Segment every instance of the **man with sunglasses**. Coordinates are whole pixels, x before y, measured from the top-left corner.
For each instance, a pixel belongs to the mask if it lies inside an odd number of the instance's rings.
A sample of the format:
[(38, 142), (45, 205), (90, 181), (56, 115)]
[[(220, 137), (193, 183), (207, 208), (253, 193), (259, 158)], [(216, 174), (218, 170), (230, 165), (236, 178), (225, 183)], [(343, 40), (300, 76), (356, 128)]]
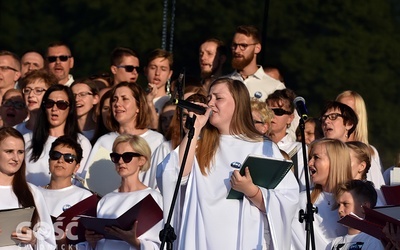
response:
[(113, 51), (111, 55), (111, 66), (110, 68), (113, 75), (113, 86), (117, 85), (118, 83), (126, 81), (132, 83), (136, 83), (139, 75), (140, 68), (139, 63), (139, 59), (137, 53), (132, 50), (128, 48), (120, 47), (116, 47)]
[(20, 70), (21, 66), (20, 65), (20, 60), (18, 56), (14, 53), (9, 51), (2, 50), (4, 51), (0, 51), (0, 104), (3, 96), (7, 90), (12, 89), (16, 87), (16, 84), (21, 75)]
[(58, 83), (69, 87), (73, 83), (74, 79), (70, 72), (74, 65), (74, 58), (72, 57), (70, 48), (64, 43), (62, 42), (54, 42), (49, 45), (47, 49), (46, 57), (46, 61), (49, 72), (55, 75), (58, 80)]

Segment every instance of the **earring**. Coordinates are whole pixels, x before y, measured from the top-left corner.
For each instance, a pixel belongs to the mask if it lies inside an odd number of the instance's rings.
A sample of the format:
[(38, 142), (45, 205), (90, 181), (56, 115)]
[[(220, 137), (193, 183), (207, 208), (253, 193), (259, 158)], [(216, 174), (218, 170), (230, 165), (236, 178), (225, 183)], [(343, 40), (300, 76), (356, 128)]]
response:
[(166, 91), (168, 96), (171, 97), (171, 93), (170, 90), (171, 86), (170, 79), (168, 79), (167, 82), (166, 87)]
[(287, 124), (287, 128), (290, 128), (291, 124), (289, 124), (291, 123)]

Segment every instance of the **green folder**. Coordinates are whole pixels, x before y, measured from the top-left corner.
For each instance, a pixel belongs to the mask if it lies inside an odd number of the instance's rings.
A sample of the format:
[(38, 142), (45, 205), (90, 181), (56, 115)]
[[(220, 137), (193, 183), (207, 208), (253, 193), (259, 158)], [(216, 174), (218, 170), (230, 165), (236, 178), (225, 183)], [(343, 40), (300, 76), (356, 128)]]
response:
[[(261, 155), (248, 155), (243, 164), (240, 170), (240, 173), (243, 177), (245, 174), (245, 167), (248, 167), (254, 184), (268, 189), (274, 189), (281, 181), (286, 175), (293, 165), (293, 162), (289, 160), (273, 158)], [(243, 193), (237, 191), (231, 188), (228, 194), (227, 199), (243, 199)]]

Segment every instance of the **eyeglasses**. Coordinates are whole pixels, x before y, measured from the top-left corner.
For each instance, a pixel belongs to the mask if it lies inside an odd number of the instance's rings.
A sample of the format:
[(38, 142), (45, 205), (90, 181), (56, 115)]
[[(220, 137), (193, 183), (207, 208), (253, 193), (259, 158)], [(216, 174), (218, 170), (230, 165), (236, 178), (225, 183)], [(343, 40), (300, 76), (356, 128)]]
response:
[(140, 70), (140, 66), (126, 65), (119, 65), (115, 67), (120, 68), (124, 68), (126, 72), (133, 72), (135, 70), (138, 72)]
[(237, 47), (239, 47), (239, 49), (243, 51), (247, 49), (247, 47), (252, 45), (256, 45), (257, 43), (250, 44), (242, 43), (232, 43), (231, 45), (231, 49), (234, 50), (236, 50)]
[(118, 163), (121, 157), (124, 163), (130, 163), (133, 157), (138, 157), (142, 156), (141, 154), (134, 152), (126, 152), (122, 154), (120, 154), (113, 152), (114, 153), (110, 153), (110, 157), (112, 162), (114, 163)]
[(75, 159), (76, 162), (76, 156), (72, 154), (69, 153), (63, 154), (61, 152), (57, 151), (51, 151), (49, 154), (50, 159), (53, 160), (58, 160), (63, 156), (65, 162), (72, 164)]
[(7, 107), (14, 107), (16, 109), (22, 109), (26, 107), (25, 103), (23, 102), (17, 101), (7, 100), (3, 102), (2, 106)]
[(73, 56), (68, 55), (61, 55), (59, 56), (48, 56), (47, 59), (49, 63), (52, 63), (57, 61), (57, 59), (58, 59), (63, 62), (67, 62), (66, 61)]
[(3, 72), (5, 72), (7, 70), (11, 70), (17, 72), (18, 72), (18, 70), (12, 67), (8, 66), (0, 66), (0, 70)]
[(323, 115), (320, 117), (320, 121), (323, 122), (328, 118), (329, 118), (329, 120), (333, 121), (337, 119), (339, 117), (345, 117), (342, 114), (338, 113), (331, 113), (327, 115)]
[(69, 106), (69, 103), (66, 101), (62, 100), (56, 101), (49, 99), (45, 101), (43, 101), (43, 102), (46, 109), (50, 109), (53, 108), (54, 105), (56, 105), (58, 109), (62, 110), (66, 110)]
[(79, 92), (81, 93), (74, 94), (74, 96), (75, 98), (80, 97), (81, 98), (89, 95), (93, 95), (93, 93), (89, 92)]
[(23, 94), (28, 95), (31, 93), (32, 90), (35, 95), (41, 95), (44, 91), (45, 93), (46, 89), (37, 87), (38, 88), (25, 88), (22, 90)]
[(291, 115), (292, 113), (281, 108), (272, 108), (272, 110), (276, 116), (282, 116), (286, 114), (287, 115)]

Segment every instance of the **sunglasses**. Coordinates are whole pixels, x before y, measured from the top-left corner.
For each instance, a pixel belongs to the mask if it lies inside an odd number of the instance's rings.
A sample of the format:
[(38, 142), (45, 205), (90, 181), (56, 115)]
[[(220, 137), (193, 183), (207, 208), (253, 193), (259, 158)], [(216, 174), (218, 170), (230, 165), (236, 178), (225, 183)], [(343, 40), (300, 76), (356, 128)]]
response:
[(141, 154), (134, 152), (126, 152), (122, 154), (120, 154), (113, 152), (114, 153), (110, 153), (110, 157), (112, 162), (114, 163), (118, 163), (121, 157), (124, 163), (130, 163), (133, 157), (138, 157), (142, 156)]
[(56, 101), (49, 99), (45, 101), (43, 101), (43, 102), (46, 109), (50, 109), (53, 108), (54, 105), (56, 105), (58, 109), (62, 110), (66, 110), (69, 106), (69, 103), (66, 101), (62, 100)]
[(72, 154), (69, 153), (65, 154), (60, 153), (62, 152), (56, 151), (51, 151), (49, 154), (50, 159), (53, 160), (58, 160), (63, 156), (65, 162), (72, 164), (75, 160), (76, 162), (76, 156)]
[(26, 107), (25, 103), (17, 101), (7, 100), (4, 102), (3, 102), (2, 106), (7, 107), (14, 107), (15, 109), (19, 109), (19, 110), (24, 108)]
[(339, 117), (345, 117), (342, 114), (338, 113), (332, 113), (327, 115), (323, 115), (320, 117), (320, 121), (323, 122), (328, 118), (329, 118), (329, 120), (333, 121), (337, 119)]
[(140, 66), (126, 65), (119, 65), (115, 67), (120, 68), (124, 68), (126, 72), (133, 72), (135, 69), (138, 73), (140, 69)]
[(64, 55), (60, 55), (62, 56), (48, 56), (47, 59), (49, 63), (52, 63), (57, 61), (57, 59), (58, 59), (63, 62), (65, 62), (70, 58), (73, 56)]
[(272, 110), (276, 116), (282, 116), (286, 114), (287, 115), (291, 115), (292, 113), (281, 108), (272, 108)]

